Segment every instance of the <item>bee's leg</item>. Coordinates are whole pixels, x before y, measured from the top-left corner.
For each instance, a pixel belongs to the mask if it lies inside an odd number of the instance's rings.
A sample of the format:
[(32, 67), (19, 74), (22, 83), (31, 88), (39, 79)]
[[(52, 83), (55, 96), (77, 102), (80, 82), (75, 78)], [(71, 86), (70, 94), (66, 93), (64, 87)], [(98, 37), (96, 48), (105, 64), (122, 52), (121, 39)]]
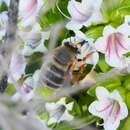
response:
[(93, 66), (89, 73), (79, 82), (80, 86), (84, 87), (82, 86), (86, 87), (84, 86), (90, 86), (88, 85), (92, 86), (90, 85), (97, 82), (95, 80), (94, 77), (94, 70), (95, 66)]
[(73, 76), (72, 81), (74, 83), (80, 83), (78, 82), (82, 79), (81, 78), (84, 68), (84, 66), (83, 61), (77, 61), (74, 66), (73, 68), (72, 75), (73, 75), (72, 78)]

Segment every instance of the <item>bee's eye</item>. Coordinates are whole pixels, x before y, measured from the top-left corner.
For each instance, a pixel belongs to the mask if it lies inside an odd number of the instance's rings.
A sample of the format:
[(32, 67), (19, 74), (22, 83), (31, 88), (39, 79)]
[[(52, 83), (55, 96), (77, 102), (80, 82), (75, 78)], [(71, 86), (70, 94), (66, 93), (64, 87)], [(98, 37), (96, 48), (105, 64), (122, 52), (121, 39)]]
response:
[(82, 59), (78, 59), (78, 61), (82, 61)]

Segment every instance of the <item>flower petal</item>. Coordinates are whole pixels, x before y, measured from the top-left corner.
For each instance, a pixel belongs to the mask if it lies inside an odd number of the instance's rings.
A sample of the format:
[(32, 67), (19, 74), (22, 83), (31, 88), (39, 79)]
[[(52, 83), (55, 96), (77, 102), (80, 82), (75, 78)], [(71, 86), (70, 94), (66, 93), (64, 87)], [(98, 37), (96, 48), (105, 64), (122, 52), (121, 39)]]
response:
[(106, 39), (106, 37), (100, 37), (102, 38), (98, 38), (95, 43), (95, 47), (97, 50), (98, 51), (104, 53), (105, 53), (105, 49), (107, 44)]
[(67, 112), (69, 111), (66, 110), (59, 120), (58, 122), (63, 121), (72, 121), (74, 117)]
[(31, 100), (35, 95), (34, 91), (32, 91), (34, 90), (30, 91), (30, 93), (22, 95), (22, 100), (23, 102), (27, 102)]
[(65, 103), (66, 98), (64, 97), (60, 99), (56, 104), (61, 105), (66, 105), (66, 101)]
[(116, 120), (116, 121), (112, 119), (114, 118), (109, 118), (108, 120), (104, 122), (104, 129), (107, 130), (115, 130), (119, 127), (120, 123), (120, 120)]
[(109, 25), (105, 27), (103, 32), (103, 36), (107, 36), (111, 34), (116, 32), (116, 29), (114, 28), (110, 25)]
[(96, 95), (99, 100), (104, 99), (109, 97), (109, 93), (107, 89), (103, 87), (97, 87), (96, 90)]
[(102, 101), (95, 101), (92, 103), (90, 105), (88, 109), (89, 112), (96, 116), (104, 119), (105, 121), (107, 119), (110, 113), (111, 108), (112, 106), (111, 107), (111, 102), (109, 100), (105, 99), (103, 100), (102, 98)]
[(14, 52), (11, 59), (10, 67), (10, 71), (9, 82), (13, 83), (12, 82), (12, 80), (16, 80), (16, 81), (20, 79), (23, 73), (24, 75), (25, 71), (26, 63), (24, 56), (21, 54), (20, 53), (20, 52)]
[(80, 30), (78, 29), (82, 28), (83, 25), (80, 23), (73, 20), (69, 21), (66, 25), (66, 28), (69, 30)]
[(89, 18), (91, 16), (92, 10), (91, 11), (92, 7), (92, 2), (88, 1), (78, 2), (74, 0), (70, 0), (72, 1), (69, 1), (68, 6), (68, 10), (73, 20), (74, 19), (76, 21), (82, 22)]
[(100, 117), (100, 115), (98, 111), (97, 110), (97, 106), (99, 106), (99, 101), (93, 101), (95, 102), (91, 103), (88, 109), (89, 112), (96, 116)]
[(58, 120), (56, 118), (52, 117), (48, 120), (48, 125), (51, 125), (57, 123)]
[(121, 120), (127, 117), (128, 115), (128, 109), (125, 103), (120, 103), (120, 118)]
[(97, 52), (94, 52), (91, 57), (87, 58), (86, 63), (89, 64), (96, 65), (97, 64), (99, 60), (99, 56)]
[(22, 0), (20, 0), (19, 7), (19, 16), (23, 19), (21, 20), (25, 23), (23, 23), (25, 26), (28, 25), (33, 21), (35, 20), (33, 20), (36, 16), (37, 2), (37, 0), (27, 0), (26, 2)]
[(121, 32), (123, 34), (127, 37), (130, 35), (130, 26), (127, 24), (125, 23), (121, 25), (117, 28), (117, 32)]
[(69, 112), (70, 111), (72, 110), (74, 103), (75, 102), (70, 102), (72, 103), (66, 104), (66, 107)]
[(105, 54), (105, 58), (107, 63), (108, 64), (113, 67), (122, 68), (123, 66), (123, 58), (117, 57), (118, 56), (114, 53), (109, 56), (108, 55), (106, 56)]
[(18, 92), (16, 92), (11, 98), (11, 100), (15, 102), (19, 100), (21, 98), (21, 94)]
[(54, 111), (57, 107), (56, 103), (47, 103), (46, 102), (45, 107), (48, 112)]
[(118, 91), (116, 90), (115, 90), (111, 93), (110, 94), (110, 98), (115, 100), (119, 102), (123, 102), (123, 100)]

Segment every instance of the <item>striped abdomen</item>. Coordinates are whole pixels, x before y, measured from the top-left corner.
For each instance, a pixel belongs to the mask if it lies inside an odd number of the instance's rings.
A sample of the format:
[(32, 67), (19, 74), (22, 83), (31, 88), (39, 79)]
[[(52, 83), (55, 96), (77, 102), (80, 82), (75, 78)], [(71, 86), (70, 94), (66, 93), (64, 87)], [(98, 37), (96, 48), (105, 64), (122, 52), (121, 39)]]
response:
[(64, 47), (61, 47), (56, 49), (54, 54), (48, 63), (45, 64), (47, 65), (43, 65), (41, 71), (40, 81), (42, 81), (42, 84), (46, 85), (50, 87), (55, 88), (63, 87), (66, 79), (66, 77), (70, 64), (72, 61), (74, 57), (74, 53), (68, 48)]

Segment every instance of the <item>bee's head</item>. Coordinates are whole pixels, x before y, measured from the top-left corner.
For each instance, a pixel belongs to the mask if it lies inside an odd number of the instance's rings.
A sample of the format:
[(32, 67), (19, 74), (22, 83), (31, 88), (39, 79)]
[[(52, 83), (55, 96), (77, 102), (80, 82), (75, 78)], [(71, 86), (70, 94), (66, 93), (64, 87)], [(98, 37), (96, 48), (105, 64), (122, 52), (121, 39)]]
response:
[(80, 54), (81, 52), (81, 48), (87, 43), (89, 42), (85, 40), (84, 40), (80, 42), (79, 42), (76, 44), (77, 48), (77, 53)]
[(76, 45), (80, 45), (82, 48), (83, 45), (88, 43), (88, 41), (84, 40), (80, 42)]
[(68, 48), (75, 53), (79, 52), (78, 51), (78, 47), (77, 46), (72, 44), (69, 42), (64, 42), (64, 46)]

